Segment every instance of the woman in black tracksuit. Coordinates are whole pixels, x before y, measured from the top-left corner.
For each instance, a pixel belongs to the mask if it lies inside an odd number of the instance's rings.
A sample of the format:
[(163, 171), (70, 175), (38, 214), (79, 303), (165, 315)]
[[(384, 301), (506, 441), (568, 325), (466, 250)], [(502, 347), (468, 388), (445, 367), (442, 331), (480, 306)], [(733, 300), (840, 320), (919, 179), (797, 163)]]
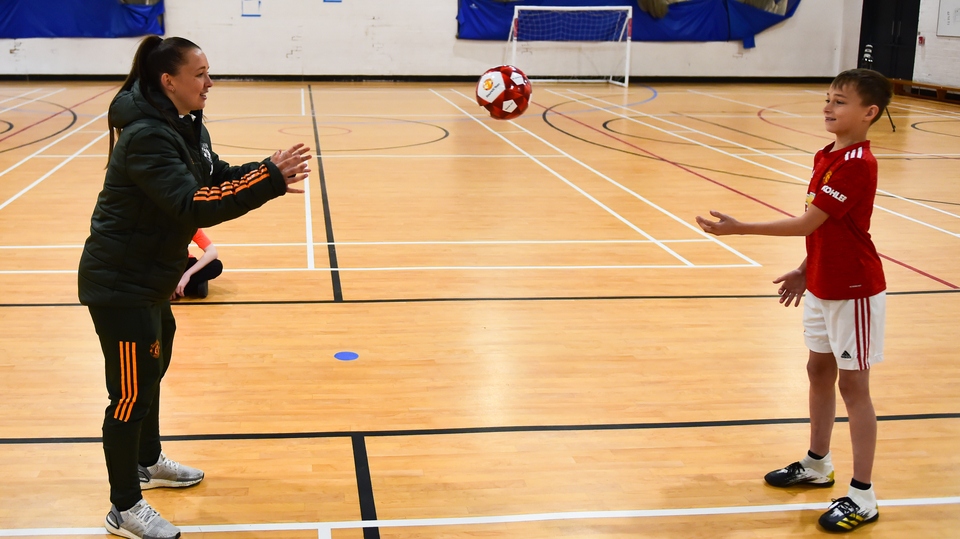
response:
[(198, 46), (185, 39), (150, 36), (141, 41), (126, 81), (110, 105), (108, 120), (111, 150), (103, 188), (99, 195), (79, 266), (79, 301), (88, 307), (103, 349), (110, 402), (103, 421), (103, 444), (110, 484), (111, 509), (104, 522), (109, 532), (129, 538), (179, 538), (179, 530), (156, 513), (142, 497), (141, 488), (190, 486), (201, 481), (204, 473), (166, 458), (161, 452), (158, 415), (161, 380), (169, 365), (176, 326), (169, 301), (185, 269), (189, 242), (198, 228), (207, 227), (238, 217), (285, 193), (302, 191), (289, 187), (308, 176), (309, 149), (299, 144), (259, 162), (234, 167), (220, 160), (212, 149), (209, 134), (202, 122), (202, 112), (211, 83), (206, 57)]

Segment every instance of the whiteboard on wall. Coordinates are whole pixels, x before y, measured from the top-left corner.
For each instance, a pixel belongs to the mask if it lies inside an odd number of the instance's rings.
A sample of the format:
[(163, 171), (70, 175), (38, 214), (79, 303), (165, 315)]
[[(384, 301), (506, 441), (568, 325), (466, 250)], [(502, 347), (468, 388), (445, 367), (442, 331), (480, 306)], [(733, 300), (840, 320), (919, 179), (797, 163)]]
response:
[(937, 33), (938, 36), (960, 37), (960, 0), (940, 0), (940, 6)]

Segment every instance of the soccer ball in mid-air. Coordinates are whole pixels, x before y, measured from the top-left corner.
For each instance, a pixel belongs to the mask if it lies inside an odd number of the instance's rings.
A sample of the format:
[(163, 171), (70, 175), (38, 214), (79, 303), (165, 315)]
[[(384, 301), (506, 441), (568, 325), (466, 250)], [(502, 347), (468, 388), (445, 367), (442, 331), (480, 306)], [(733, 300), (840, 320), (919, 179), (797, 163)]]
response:
[(516, 67), (508, 65), (502, 65), (488, 70), (481, 76), (477, 84), (476, 95), (478, 104), (487, 109), (491, 117), (502, 120), (509, 120), (520, 116), (528, 108), (532, 92), (532, 85), (524, 73)]

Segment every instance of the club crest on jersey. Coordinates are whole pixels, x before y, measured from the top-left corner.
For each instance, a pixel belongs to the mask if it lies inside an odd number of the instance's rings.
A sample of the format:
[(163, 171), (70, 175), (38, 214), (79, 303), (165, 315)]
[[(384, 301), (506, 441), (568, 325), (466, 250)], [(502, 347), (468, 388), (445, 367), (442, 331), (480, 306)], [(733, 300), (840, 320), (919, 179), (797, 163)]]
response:
[(211, 150), (209, 146), (206, 142), (201, 142), (201, 149), (204, 157), (210, 166), (210, 172), (212, 175), (213, 171), (212, 154)]
[(845, 202), (847, 196), (843, 194), (829, 186), (825, 185), (821, 187), (821, 191), (830, 196), (834, 198), (840, 202)]
[(822, 183), (825, 184), (829, 181), (832, 176), (833, 171), (832, 170), (828, 170), (825, 174), (823, 178)]

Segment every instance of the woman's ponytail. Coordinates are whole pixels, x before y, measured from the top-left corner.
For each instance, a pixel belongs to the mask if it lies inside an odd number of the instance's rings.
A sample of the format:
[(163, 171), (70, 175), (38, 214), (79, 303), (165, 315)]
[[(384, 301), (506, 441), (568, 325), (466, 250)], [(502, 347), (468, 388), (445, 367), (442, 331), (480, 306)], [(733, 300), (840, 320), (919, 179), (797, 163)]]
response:
[[(141, 94), (149, 103), (162, 113), (163, 109), (152, 99), (150, 89), (163, 93), (160, 78), (164, 72), (175, 76), (185, 61), (186, 52), (200, 47), (186, 39), (178, 37), (172, 37), (164, 39), (154, 34), (146, 37), (141, 41), (134, 57), (130, 71), (120, 90), (114, 100), (122, 93), (131, 90), (136, 82), (140, 86)], [(110, 123), (108, 115), (108, 128), (110, 132), (110, 138), (108, 156), (108, 164), (116, 141), (119, 137), (121, 128)]]

